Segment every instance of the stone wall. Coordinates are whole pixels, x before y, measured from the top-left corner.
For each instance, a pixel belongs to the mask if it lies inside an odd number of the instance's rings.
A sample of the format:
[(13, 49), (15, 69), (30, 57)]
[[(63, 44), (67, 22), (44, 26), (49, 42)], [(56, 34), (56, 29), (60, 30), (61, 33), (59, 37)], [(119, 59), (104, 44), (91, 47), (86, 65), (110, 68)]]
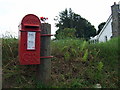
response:
[(115, 37), (120, 35), (120, 4), (113, 3), (115, 4), (112, 6), (111, 5), (112, 17), (112, 32), (113, 36), (111, 37)]

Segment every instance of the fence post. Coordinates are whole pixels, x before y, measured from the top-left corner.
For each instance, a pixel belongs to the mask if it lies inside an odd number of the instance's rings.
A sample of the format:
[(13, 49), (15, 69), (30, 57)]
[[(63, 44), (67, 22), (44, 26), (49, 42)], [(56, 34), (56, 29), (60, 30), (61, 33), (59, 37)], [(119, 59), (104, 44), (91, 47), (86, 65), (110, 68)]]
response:
[[(42, 58), (40, 59), (40, 63), (41, 64), (37, 65), (37, 79), (41, 84), (46, 85), (50, 85), (51, 73), (51, 58)], [(51, 37), (49, 36), (41, 36), (41, 48), (40, 46), (41, 50), (40, 54), (41, 52), (40, 56), (42, 57), (43, 56), (50, 56), (51, 55), (50, 50), (50, 45)], [(42, 26), (41, 35), (44, 34), (51, 34), (51, 25), (47, 23), (42, 23)]]
[(0, 90), (2, 90), (2, 37), (0, 37)]

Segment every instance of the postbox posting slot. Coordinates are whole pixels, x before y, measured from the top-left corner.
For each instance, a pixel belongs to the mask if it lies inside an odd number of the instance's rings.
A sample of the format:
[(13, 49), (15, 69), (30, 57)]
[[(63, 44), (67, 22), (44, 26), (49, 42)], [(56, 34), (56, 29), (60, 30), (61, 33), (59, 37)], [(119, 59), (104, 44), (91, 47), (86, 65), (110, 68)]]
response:
[(39, 27), (39, 25), (33, 24), (24, 24), (25, 27)]
[(41, 26), (34, 24), (23, 24), (25, 28), (29, 29), (32, 30), (30, 29), (35, 29), (35, 30), (39, 28)]

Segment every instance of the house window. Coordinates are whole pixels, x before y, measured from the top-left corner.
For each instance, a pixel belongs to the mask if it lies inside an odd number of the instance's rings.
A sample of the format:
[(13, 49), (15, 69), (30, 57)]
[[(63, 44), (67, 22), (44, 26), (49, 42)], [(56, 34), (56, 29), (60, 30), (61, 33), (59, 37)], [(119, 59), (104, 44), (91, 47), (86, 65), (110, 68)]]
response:
[(107, 36), (105, 36), (105, 41), (107, 41)]
[(98, 42), (99, 42), (98, 38), (97, 41)]

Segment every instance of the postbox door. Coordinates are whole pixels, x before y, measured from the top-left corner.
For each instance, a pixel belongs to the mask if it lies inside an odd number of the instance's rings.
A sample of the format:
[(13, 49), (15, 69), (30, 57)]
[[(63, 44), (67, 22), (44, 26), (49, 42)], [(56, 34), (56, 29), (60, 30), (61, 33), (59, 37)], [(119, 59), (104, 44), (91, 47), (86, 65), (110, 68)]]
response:
[(21, 32), (20, 36), (21, 34), (20, 39), (21, 39), (20, 42), (19, 50), (20, 52), (19, 51), (20, 56), (19, 54), (20, 58), (20, 64), (23, 65), (39, 64), (40, 64), (40, 40), (41, 36), (40, 38), (40, 32), (33, 32), (29, 31), (27, 32)]

